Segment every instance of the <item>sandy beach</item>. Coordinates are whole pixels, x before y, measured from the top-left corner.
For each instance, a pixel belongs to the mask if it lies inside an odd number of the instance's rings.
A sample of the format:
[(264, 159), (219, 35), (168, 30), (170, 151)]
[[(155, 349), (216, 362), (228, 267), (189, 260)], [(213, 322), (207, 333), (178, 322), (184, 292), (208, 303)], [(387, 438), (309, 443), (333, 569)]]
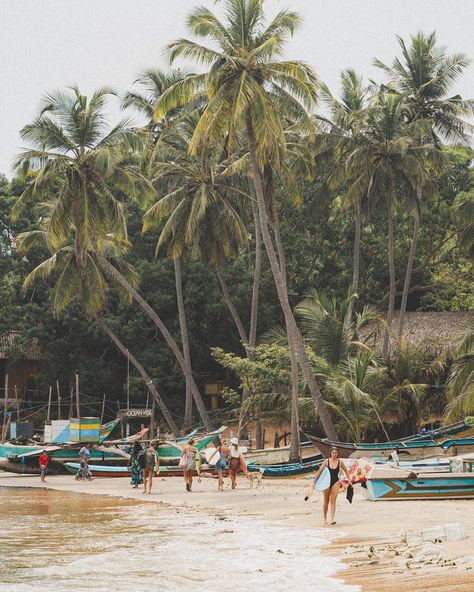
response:
[[(363, 499), (357, 488), (352, 506), (342, 496), (338, 501), (337, 524), (328, 528), (328, 546), (324, 552), (341, 558), (347, 567), (337, 575), (349, 584), (359, 585), (362, 592), (390, 592), (402, 589), (406, 592), (437, 589), (446, 592), (471, 592), (474, 588), (474, 552), (472, 545), (474, 534), (473, 500), (389, 502), (370, 502)], [(186, 510), (204, 512), (209, 514), (245, 518), (264, 524), (320, 530), (322, 526), (321, 507), (322, 497), (316, 493), (305, 503), (304, 496), (309, 483), (304, 480), (264, 481), (260, 487), (251, 489), (244, 477), (239, 480), (238, 488), (233, 491), (228, 488), (222, 493), (217, 493), (217, 482), (210, 478), (203, 478), (200, 484), (195, 480), (193, 492), (187, 493), (180, 478), (155, 478), (153, 495), (145, 495), (130, 487), (128, 479), (96, 479), (90, 482), (79, 482), (69, 475), (49, 477), (46, 487), (60, 491), (114, 496)], [(436, 543), (436, 551), (442, 558), (434, 563), (419, 565), (410, 557), (405, 556), (407, 546), (401, 544), (400, 531), (415, 531), (454, 523), (463, 524), (466, 536), (464, 540)], [(11, 487), (42, 487), (37, 476), (17, 475), (1, 473), (0, 486)]]

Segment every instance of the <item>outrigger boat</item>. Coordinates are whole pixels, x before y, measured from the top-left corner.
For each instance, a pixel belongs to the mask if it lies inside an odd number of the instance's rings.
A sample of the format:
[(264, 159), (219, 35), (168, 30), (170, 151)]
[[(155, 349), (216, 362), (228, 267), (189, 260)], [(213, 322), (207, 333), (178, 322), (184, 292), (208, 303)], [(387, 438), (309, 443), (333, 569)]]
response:
[[(88, 466), (89, 470), (94, 478), (128, 477), (131, 477), (131, 470), (126, 466), (117, 466), (95, 465), (89, 464)], [(176, 466), (166, 466), (160, 465), (159, 476), (172, 477), (183, 475), (183, 470)], [(68, 462), (64, 464), (67, 471), (75, 475), (78, 471), (80, 467), (80, 463), (72, 462)], [(200, 473), (203, 474), (217, 474), (213, 467), (209, 467), (201, 466)], [(197, 476), (197, 471), (193, 471), (192, 474)]]
[(420, 434), (397, 440), (380, 443), (359, 443), (337, 442), (305, 434), (308, 438), (325, 456), (329, 456), (331, 448), (336, 448), (341, 456), (346, 458), (379, 457), (386, 459), (395, 452), (400, 456), (409, 457), (413, 459), (422, 459), (434, 457), (453, 456), (474, 452), (474, 422), (471, 417), (466, 420), (425, 434)]
[(255, 464), (247, 465), (249, 472), (260, 472), (265, 479), (284, 479), (305, 477), (316, 473), (319, 469), (324, 458), (319, 454), (317, 459), (309, 462), (297, 463), (287, 463), (276, 465), (268, 465), (260, 466)]
[(418, 474), (405, 469), (390, 467), (374, 467), (367, 476), (367, 480), (362, 487), (363, 496), (372, 501), (376, 501), (381, 499), (392, 500), (423, 499), (445, 499), (474, 498), (474, 473), (424, 473)]
[[(244, 455), (246, 462), (261, 466), (278, 464), (282, 465), (289, 462), (290, 446), (288, 445), (280, 448), (270, 448), (264, 449), (248, 450)], [(303, 462), (310, 462), (319, 458), (321, 453), (311, 442), (306, 442), (301, 444), (301, 453)]]
[[(48, 469), (49, 474), (64, 473), (63, 466), (65, 462), (77, 460), (82, 445), (78, 444), (65, 446), (44, 446), (40, 447), (24, 446), (18, 446), (5, 444), (1, 447), (0, 470), (16, 473), (25, 474), (39, 474), (40, 471), (38, 463), (38, 459), (44, 449), (50, 458)], [(126, 464), (128, 461), (129, 455), (122, 450), (116, 447), (97, 446), (95, 447), (90, 447), (90, 458), (97, 463), (101, 463), (105, 464), (112, 463), (117, 466), (119, 463)]]
[[(158, 445), (157, 449), (160, 461), (166, 464), (176, 464), (179, 462), (182, 449), (187, 443), (191, 435), (178, 439), (174, 442), (170, 441), (166, 441), (163, 443)], [(207, 445), (211, 443), (223, 433), (228, 426), (223, 426), (215, 431), (200, 435), (192, 435), (195, 441), (194, 445), (197, 449), (199, 451), (203, 450)]]

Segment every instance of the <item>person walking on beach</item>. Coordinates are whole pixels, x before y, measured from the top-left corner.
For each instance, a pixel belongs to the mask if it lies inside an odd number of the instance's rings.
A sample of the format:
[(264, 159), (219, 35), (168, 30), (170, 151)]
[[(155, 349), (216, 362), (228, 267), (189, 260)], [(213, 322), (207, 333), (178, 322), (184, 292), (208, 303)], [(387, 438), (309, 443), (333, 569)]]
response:
[(343, 461), (339, 457), (339, 452), (337, 448), (331, 448), (329, 458), (325, 459), (314, 478), (315, 484), (324, 469), (328, 468), (330, 475), (330, 485), (323, 493), (323, 521), (324, 525), (328, 525), (327, 516), (329, 508), (330, 510), (330, 525), (336, 525), (335, 517), (337, 497), (339, 492), (339, 474), (341, 470), (345, 473), (348, 480), (350, 481), (350, 477), (347, 469)]
[(241, 452), (240, 452), (238, 439), (234, 437), (230, 441), (229, 462), (229, 474), (231, 481), (231, 485), (232, 489), (236, 488), (237, 480), (237, 473), (241, 470), (246, 473), (247, 477), (249, 477), (245, 460)]
[(40, 475), (40, 482), (42, 483), (46, 482), (45, 479), (47, 473), (47, 469), (49, 461), (49, 458), (47, 454), (46, 450), (43, 450), (42, 453), (39, 458)]
[(143, 494), (147, 494), (147, 481), (148, 483), (148, 494), (151, 494), (153, 481), (154, 472), (158, 473), (159, 471), (160, 462), (158, 453), (155, 448), (155, 443), (152, 441), (149, 446), (145, 453), (145, 467), (143, 471), (143, 481), (144, 487)]
[(192, 489), (192, 473), (195, 468), (195, 458), (198, 451), (194, 445), (195, 441), (192, 437), (183, 449), (181, 453), (181, 457), (179, 465), (183, 472), (183, 476), (186, 488), (189, 493)]
[(92, 480), (93, 478), (91, 473), (89, 469), (88, 461), (88, 457), (86, 456), (81, 456), (80, 461), (80, 467), (75, 477), (76, 480)]
[(146, 454), (139, 442), (135, 442), (132, 449), (130, 454), (129, 467), (131, 471), (131, 484), (134, 488), (138, 488), (139, 485), (143, 483), (143, 472), (142, 468), (140, 464), (140, 457)]
[(80, 449), (79, 453), (79, 457), (82, 458), (84, 458), (88, 463), (88, 461), (90, 457), (90, 451), (87, 446), (87, 444), (84, 444), (82, 448)]
[(218, 459), (215, 465), (216, 470), (218, 475), (218, 492), (224, 491), (224, 482), (223, 471), (227, 469), (227, 462), (230, 455), (230, 449), (219, 440), (219, 445), (216, 449), (216, 455), (218, 455)]

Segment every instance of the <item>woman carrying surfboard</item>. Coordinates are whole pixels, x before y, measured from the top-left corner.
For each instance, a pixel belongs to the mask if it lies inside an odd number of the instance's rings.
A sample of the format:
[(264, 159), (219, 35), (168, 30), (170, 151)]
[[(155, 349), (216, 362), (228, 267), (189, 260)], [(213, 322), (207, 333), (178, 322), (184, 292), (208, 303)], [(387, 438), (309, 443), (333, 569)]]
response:
[(243, 455), (239, 447), (238, 439), (234, 437), (230, 441), (230, 450), (228, 458), (229, 458), (229, 474), (231, 481), (231, 485), (232, 489), (235, 489), (236, 485), (237, 474), (239, 470), (246, 474), (247, 478), (249, 478), (249, 474), (247, 468)]
[[(346, 475), (348, 480), (350, 480), (348, 471), (343, 461), (339, 459), (339, 451), (335, 448), (331, 448), (330, 457), (324, 460), (315, 477), (314, 482), (317, 489), (323, 490), (323, 520), (325, 525), (328, 525), (327, 516), (328, 510), (330, 507), (330, 524), (335, 526), (335, 517), (337, 497), (339, 492), (339, 474), (342, 470)], [(317, 482), (321, 479), (321, 483)]]

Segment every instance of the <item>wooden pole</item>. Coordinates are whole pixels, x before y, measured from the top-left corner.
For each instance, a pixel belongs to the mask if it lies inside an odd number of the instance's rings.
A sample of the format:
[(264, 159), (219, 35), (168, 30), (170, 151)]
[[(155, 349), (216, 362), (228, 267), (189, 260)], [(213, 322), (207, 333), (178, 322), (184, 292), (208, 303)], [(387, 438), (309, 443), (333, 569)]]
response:
[(60, 391), (59, 382), (60, 381), (56, 380), (57, 400), (58, 418), (60, 421), (61, 417), (61, 398)]
[(69, 419), (73, 418), (72, 417), (73, 409), (74, 391), (72, 386), (70, 389), (70, 402), (69, 415)]
[(153, 397), (152, 404), (152, 412), (150, 422), (150, 440), (153, 440), (155, 431), (155, 401)]
[[(123, 421), (122, 419), (120, 423), (121, 429), (121, 438), (123, 441), (124, 437), (124, 432)], [(117, 404), (118, 412), (120, 412), (120, 403), (117, 399)]]
[(20, 406), (18, 396), (17, 386), (15, 385), (14, 384), (15, 400), (15, 404), (17, 412), (17, 422), (19, 422), (20, 418)]
[(8, 387), (8, 373), (5, 374), (4, 395), (4, 414), (2, 426), (2, 432), (1, 437), (2, 443), (5, 442), (7, 428), (8, 424), (7, 417), (7, 413)]
[(101, 414), (101, 426), (104, 422), (104, 418), (105, 408), (106, 396), (104, 392), (103, 398)]
[(77, 419), (79, 420), (81, 419), (80, 408), (80, 397), (79, 392), (80, 378), (79, 373), (77, 370), (75, 374), (76, 394), (76, 407)]
[(50, 423), (51, 413), (52, 392), (52, 386), (50, 386), (49, 389), (48, 405), (47, 412), (47, 417), (46, 421), (48, 424)]

